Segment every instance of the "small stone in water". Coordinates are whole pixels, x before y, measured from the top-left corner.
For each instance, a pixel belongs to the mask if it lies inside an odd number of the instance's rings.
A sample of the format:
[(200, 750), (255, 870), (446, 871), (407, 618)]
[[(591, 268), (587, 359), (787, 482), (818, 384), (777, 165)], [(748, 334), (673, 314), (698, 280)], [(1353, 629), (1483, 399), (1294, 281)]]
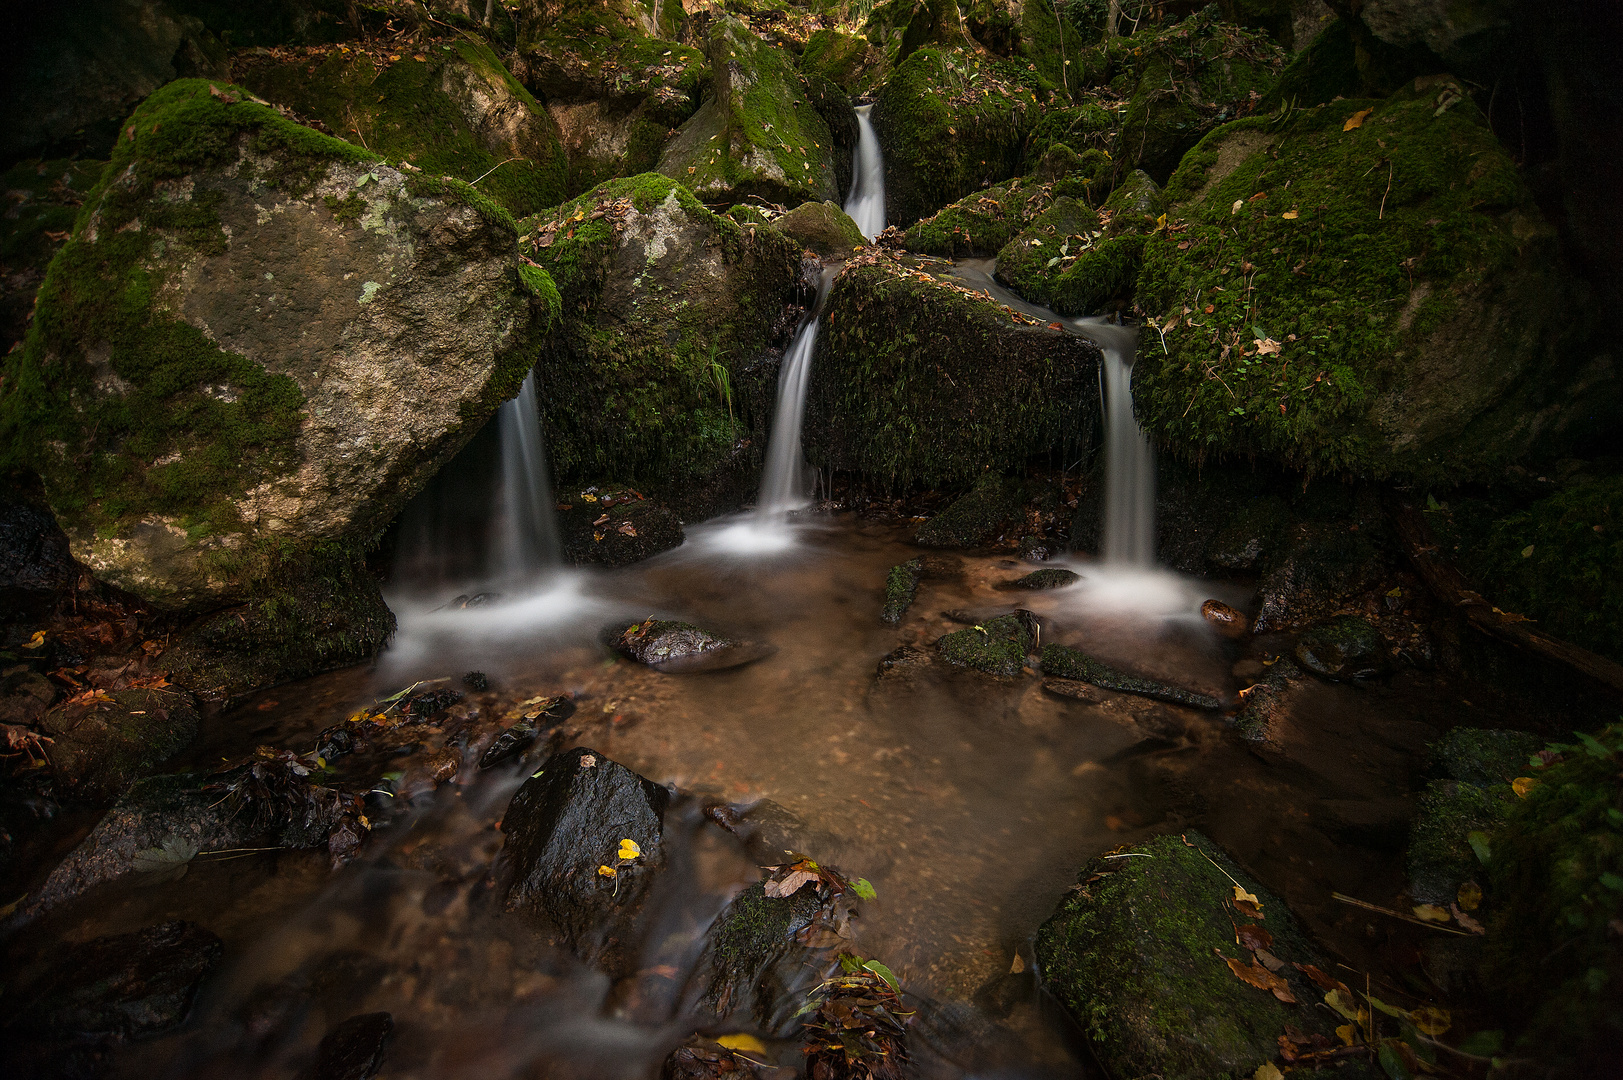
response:
[(475, 691), (486, 691), (489, 687), (489, 679), (483, 671), (469, 671), (462, 678), (463, 684)]
[(1249, 631), (1249, 621), (1244, 614), (1231, 606), (1215, 599), (1208, 599), (1201, 605), (1201, 614), (1205, 620), (1224, 636), (1237, 639), (1245, 636)]

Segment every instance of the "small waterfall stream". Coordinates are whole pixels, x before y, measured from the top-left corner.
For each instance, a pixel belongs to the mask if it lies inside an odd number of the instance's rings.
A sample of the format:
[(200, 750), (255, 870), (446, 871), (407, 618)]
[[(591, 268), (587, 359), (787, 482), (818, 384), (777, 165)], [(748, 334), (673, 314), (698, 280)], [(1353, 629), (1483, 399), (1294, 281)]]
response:
[(798, 332), (783, 362), (779, 375), (775, 413), (770, 435), (757, 512), (759, 516), (780, 517), (805, 505), (807, 487), (801, 436), (812, 361), (818, 331), (819, 319), (815, 314)]
[(1138, 336), (1138, 328), (1113, 324), (1106, 317), (1075, 319), (1074, 324), (1097, 342), (1104, 356), (1101, 375), (1105, 436), (1105, 490), (1103, 510), (1101, 554), (1107, 567), (1151, 569), (1156, 563), (1155, 510), (1155, 469), (1153, 447), (1136, 422), (1131, 388), (1133, 360)]
[(853, 185), (844, 208), (867, 239), (872, 240), (885, 229), (885, 195), (883, 159), (871, 120), (872, 103), (856, 108), (859, 132), (859, 141), (855, 152)]
[(560, 565), (561, 560), (539, 417), (534, 370), (526, 376), (518, 396), (502, 405), (498, 411), (499, 473), (487, 564), (492, 578), (508, 584), (527, 584)]

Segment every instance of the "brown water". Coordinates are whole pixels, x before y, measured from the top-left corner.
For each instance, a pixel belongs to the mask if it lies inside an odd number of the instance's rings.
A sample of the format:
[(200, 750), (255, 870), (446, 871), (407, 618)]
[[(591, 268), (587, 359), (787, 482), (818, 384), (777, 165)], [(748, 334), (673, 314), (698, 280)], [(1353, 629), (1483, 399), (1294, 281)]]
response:
[[(1061, 1023), (1030, 994), (1031, 936), (1089, 857), (1157, 831), (1200, 826), (1279, 893), (1344, 962), (1379, 969), (1396, 939), (1363, 914), (1330, 902), (1333, 889), (1385, 903), (1403, 887), (1393, 852), (1332, 841), (1325, 808), (1380, 804), (1414, 788), (1424, 746), (1469, 707), (1438, 680), (1411, 678), (1387, 688), (1313, 685), (1266, 758), (1230, 739), (1222, 717), (1099, 690), (1091, 703), (1049, 695), (1034, 674), (1004, 681), (933, 665), (909, 677), (876, 678), (875, 663), (902, 643), (926, 647), (960, 625), (940, 614), (954, 608), (992, 614), (1023, 605), (1044, 616), (1045, 638), (1078, 645), (1111, 662), (1197, 690), (1232, 697), (1239, 647), (1217, 640), (1191, 612), (1205, 595), (1243, 604), (1245, 590), (1164, 578), (1037, 594), (996, 588), (1033, 568), (1007, 557), (963, 557), (961, 576), (925, 581), (901, 628), (877, 621), (886, 569), (917, 554), (899, 530), (840, 519), (805, 532), (792, 550), (753, 559), (690, 546), (620, 572), (581, 576), (549, 598), (447, 615), (404, 606), (402, 637), (375, 669), (347, 671), (276, 689), (213, 722), (190, 761), (202, 766), (263, 743), (307, 750), (316, 732), (410, 681), (485, 670), (494, 684), (477, 708), (502, 715), (535, 695), (575, 695), (574, 739), (682, 792), (746, 805), (770, 799), (807, 854), (871, 881), (878, 893), (857, 922), (857, 951), (886, 961), (911, 993), (957, 1019), (956, 1032), (918, 1039), (928, 1075), (1085, 1076)], [(494, 826), (529, 767), (462, 775), (370, 840), (359, 861), (334, 874), (320, 854), (277, 851), (194, 865), (183, 880), (150, 887), (113, 886), (41, 927), (77, 940), (177, 917), (195, 919), (227, 940), (227, 961), (183, 1030), (123, 1055), (120, 1075), (292, 1076), (327, 1027), (354, 1013), (389, 1010), (398, 1025), (385, 1074), (393, 1077), (648, 1076), (693, 1026), (676, 1003), (704, 928), (730, 897), (759, 875), (730, 837), (682, 801), (672, 815), (677, 859), (653, 907), (666, 928), (634, 986), (615, 988), (549, 947), (528, 920), (500, 913), (484, 881), (502, 838)], [(596, 638), (605, 623), (658, 613), (777, 649), (770, 657), (736, 670), (672, 676), (609, 657)], [(1247, 644), (1253, 660), (1271, 643)]]

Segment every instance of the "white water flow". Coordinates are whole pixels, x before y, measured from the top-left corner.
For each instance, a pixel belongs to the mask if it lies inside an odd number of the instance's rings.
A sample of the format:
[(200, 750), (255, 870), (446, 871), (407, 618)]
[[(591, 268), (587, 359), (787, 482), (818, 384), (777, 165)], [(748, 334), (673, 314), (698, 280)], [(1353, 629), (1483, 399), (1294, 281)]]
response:
[(1101, 374), (1105, 436), (1105, 492), (1103, 512), (1101, 553), (1106, 566), (1151, 569), (1156, 563), (1155, 510), (1155, 469), (1153, 448), (1135, 420), (1132, 393), (1132, 368), (1138, 336), (1137, 327), (1118, 326), (1102, 318), (1076, 320), (1078, 326), (1095, 339), (1104, 356)]
[(801, 439), (807, 391), (820, 320), (815, 316), (802, 327), (794, 340), (780, 370), (774, 418), (769, 440), (757, 513), (770, 517), (782, 517), (807, 504), (807, 480)]
[(885, 227), (885, 200), (883, 159), (871, 120), (872, 104), (858, 107), (856, 111), (859, 133), (859, 141), (854, 156), (854, 175), (852, 188), (844, 208), (866, 238), (872, 241)]
[(518, 396), (500, 407), (497, 416), (499, 443), (499, 471), (488, 561), (489, 572), (497, 580), (515, 585), (529, 585), (561, 563), (535, 389), (535, 373), (527, 374)]

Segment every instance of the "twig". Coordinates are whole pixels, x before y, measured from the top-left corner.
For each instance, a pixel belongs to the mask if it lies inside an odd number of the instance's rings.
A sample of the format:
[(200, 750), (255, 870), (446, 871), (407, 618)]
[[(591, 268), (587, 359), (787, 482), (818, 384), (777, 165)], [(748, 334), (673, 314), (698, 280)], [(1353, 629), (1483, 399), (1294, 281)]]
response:
[(1464, 936), (1474, 936), (1464, 930), (1458, 930), (1396, 911), (1378, 906), (1337, 892), (1331, 892), (1333, 899), (1350, 905), (1382, 914), (1442, 932)]
[(505, 164), (523, 159), (518, 157), (514, 157), (498, 163), (478, 178), (470, 182), (470, 186), (476, 184)]
[(1387, 197), (1390, 192), (1392, 177), (1392, 162), (1389, 161), (1389, 173), (1388, 182), (1385, 193), (1383, 193), (1383, 197), (1378, 215), (1378, 220), (1384, 219), (1384, 207)]

